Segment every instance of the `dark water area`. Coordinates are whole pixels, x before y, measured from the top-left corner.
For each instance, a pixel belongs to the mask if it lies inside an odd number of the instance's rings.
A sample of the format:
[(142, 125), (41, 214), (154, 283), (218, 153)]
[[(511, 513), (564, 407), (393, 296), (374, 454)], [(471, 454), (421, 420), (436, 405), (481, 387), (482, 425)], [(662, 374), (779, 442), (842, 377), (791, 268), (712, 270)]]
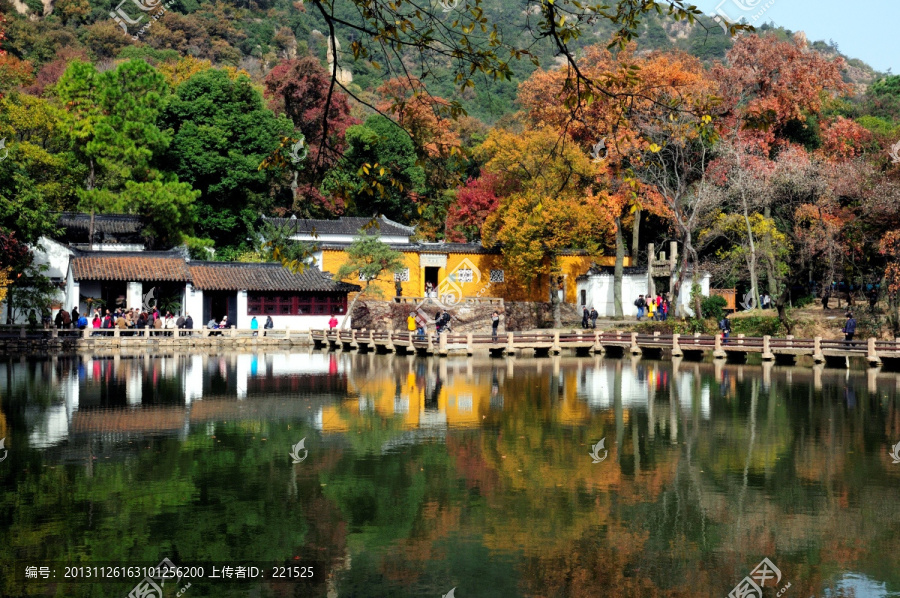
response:
[(705, 596), (870, 597), (900, 596), (900, 457), (900, 375), (860, 370), (568, 357), (495, 359), (441, 358), (303, 352), (76, 356), (0, 361), (0, 596), (153, 597), (490, 597)]

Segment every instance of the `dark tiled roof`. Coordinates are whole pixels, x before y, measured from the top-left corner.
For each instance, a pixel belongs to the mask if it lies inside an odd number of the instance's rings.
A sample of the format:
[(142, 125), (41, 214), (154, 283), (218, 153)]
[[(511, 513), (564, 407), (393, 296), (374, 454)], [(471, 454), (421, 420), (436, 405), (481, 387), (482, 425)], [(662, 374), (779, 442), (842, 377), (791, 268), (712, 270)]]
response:
[(263, 217), (263, 220), (276, 226), (289, 226), (299, 234), (334, 234), (357, 235), (362, 228), (369, 234), (379, 234), (383, 236), (412, 236), (415, 232), (415, 228), (397, 223), (382, 216), (378, 218), (364, 217), (342, 217), (337, 220), (324, 220)]
[[(399, 244), (395, 243), (393, 244), (388, 244), (390, 248), (397, 251), (429, 254), (454, 253), (489, 254), (501, 254), (500, 247), (490, 248), (486, 248), (478, 243), (419, 243)], [(317, 245), (319, 249), (328, 250), (344, 250), (349, 247), (349, 243), (326, 243)]]
[[(143, 227), (140, 217), (135, 215), (119, 214), (94, 214), (94, 227), (95, 233), (121, 234), (135, 234), (140, 232)], [(90, 227), (90, 214), (69, 212), (58, 213), (58, 224), (66, 229), (82, 231), (88, 231)]]
[(71, 262), (74, 280), (158, 281), (179, 281), (186, 282), (191, 280), (191, 274), (183, 256), (177, 252), (76, 252)]
[(321, 292), (348, 292), (359, 291), (361, 286), (334, 281), (331, 277), (312, 267), (308, 267), (302, 272), (294, 273), (278, 263), (189, 262), (189, 267), (194, 286), (202, 290), (292, 291)]

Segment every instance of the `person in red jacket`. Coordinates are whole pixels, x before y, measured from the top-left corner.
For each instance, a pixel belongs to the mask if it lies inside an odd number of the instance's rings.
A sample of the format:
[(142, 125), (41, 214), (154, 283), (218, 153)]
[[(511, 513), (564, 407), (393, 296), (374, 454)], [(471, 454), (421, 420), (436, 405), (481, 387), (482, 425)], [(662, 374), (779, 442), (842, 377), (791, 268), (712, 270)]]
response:
[(330, 329), (334, 329), (338, 326), (338, 321), (335, 315), (333, 313), (328, 323)]

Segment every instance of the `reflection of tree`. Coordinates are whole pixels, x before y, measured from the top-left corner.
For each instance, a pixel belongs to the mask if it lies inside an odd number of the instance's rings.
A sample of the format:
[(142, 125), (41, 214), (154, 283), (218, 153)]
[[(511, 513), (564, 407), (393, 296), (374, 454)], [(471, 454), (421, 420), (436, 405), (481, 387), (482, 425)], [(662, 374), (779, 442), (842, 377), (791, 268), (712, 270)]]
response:
[[(0, 495), (0, 518), (7, 524), (0, 528), (0, 540), (14, 559), (54, 561), (65, 564), (158, 562), (165, 555), (182, 565), (200, 562), (248, 561), (287, 564), (296, 555), (318, 567), (316, 583), (303, 586), (322, 595), (330, 563), (345, 552), (343, 519), (322, 493), (314, 458), (303, 464), (305, 473), (297, 476), (298, 493), (290, 498), (285, 491), (290, 462), (286, 451), (297, 435), (312, 435), (311, 431), (273, 427), (263, 421), (248, 435), (247, 425), (217, 424), (213, 434), (195, 431), (184, 441), (147, 438), (140, 447), (107, 448), (114, 459), (99, 458), (90, 468), (53, 465), (44, 468), (37, 453), (28, 453), (35, 464), (9, 473), (4, 482), (17, 490)], [(65, 585), (65, 596), (122, 596), (129, 590), (124, 583)], [(215, 584), (214, 596), (247, 596), (248, 586), (237, 584)], [(7, 576), (0, 595), (15, 596), (27, 591)], [(29, 595), (43, 594), (47, 587), (27, 585)], [(199, 583), (208, 590), (212, 582)], [(26, 450), (24, 439), (17, 450)], [(325, 460), (319, 467), (332, 466)]]
[[(775, 367), (761, 385), (757, 367), (680, 363), (676, 373), (669, 364), (604, 361), (517, 361), (514, 376), (475, 363), (463, 377), (460, 367), (442, 376), (444, 395), (479, 385), (486, 405), (496, 384), (503, 408), (478, 410), (478, 425), (446, 429), (440, 438), (413, 435), (400, 418), (374, 408), (361, 410), (354, 395), (337, 407), (347, 426), (342, 433), (321, 437), (301, 424), (290, 429), (265, 418), (215, 424), (210, 432), (194, 430), (182, 441), (148, 436), (134, 446), (95, 442), (92, 468), (55, 463), (53, 454), (27, 450), (25, 433), (17, 435), (15, 468), (0, 469), (8, 493), (0, 496), (0, 541), (14, 559), (109, 561), (158, 560), (164, 553), (179, 561), (236, 559), (281, 561), (300, 555), (302, 561), (342, 562), (333, 585), (342, 596), (438, 596), (465, 580), (468, 596), (723, 596), (766, 555), (780, 567), (798, 595), (816, 595), (846, 571), (860, 571), (898, 590), (900, 579), (893, 556), (900, 550), (900, 516), (894, 497), (899, 466), (892, 466), (885, 447), (898, 431), (898, 394), (893, 376), (872, 386), (823, 373), (818, 390), (810, 370)], [(397, 392), (425, 392), (418, 379), (435, 375), (417, 361), (392, 369), (382, 357), (365, 357), (369, 380), (356, 382), (367, 405), (394, 405)], [(27, 427), (26, 411), (40, 402), (53, 372), (27, 362), (4, 397), (3, 409), (13, 431)], [(579, 374), (591, 367), (614, 369), (607, 388), (616, 394), (600, 409), (579, 391)], [(288, 448), (305, 435), (311, 456), (301, 465), (289, 465)], [(589, 446), (605, 436), (611, 455), (602, 464), (591, 464)], [(76, 588), (71, 595), (123, 595), (122, 588), (115, 585)], [(246, 586), (223, 584), (208, 588), (218, 596), (246, 596)], [(858, 402), (851, 410), (844, 401), (844, 384), (855, 387)], [(271, 585), (274, 596), (296, 595), (289, 586)], [(22, 593), (6, 579), (1, 595)], [(324, 584), (308, 594), (325, 595)], [(700, 408), (708, 392), (708, 415)]]

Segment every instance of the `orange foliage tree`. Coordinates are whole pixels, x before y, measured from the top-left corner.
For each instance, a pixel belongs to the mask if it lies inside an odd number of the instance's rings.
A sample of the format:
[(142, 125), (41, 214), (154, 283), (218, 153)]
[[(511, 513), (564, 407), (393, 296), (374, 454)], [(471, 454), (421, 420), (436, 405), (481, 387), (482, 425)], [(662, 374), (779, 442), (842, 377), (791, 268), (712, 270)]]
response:
[[(517, 273), (517, 278), (527, 284), (541, 275), (548, 275), (552, 281), (559, 272), (558, 256), (565, 249), (581, 249), (596, 253), (612, 233), (611, 224), (601, 206), (609, 200), (605, 192), (596, 192), (592, 187), (598, 174), (597, 167), (581, 149), (571, 142), (560, 144), (558, 132), (549, 128), (541, 128), (517, 134), (497, 129), (490, 134), (481, 149), (487, 161), (484, 170), (503, 179), (516, 179), (518, 184), (508, 196), (501, 198), (497, 210), (489, 215), (482, 229), (482, 243), (488, 247), (501, 244), (507, 268)], [(556, 325), (560, 326), (560, 310), (556, 293), (551, 293)]]
[(519, 99), (534, 124), (553, 127), (578, 143), (597, 165), (596, 187), (605, 191), (603, 207), (613, 226), (616, 242), (616, 265), (614, 283), (615, 309), (618, 316), (623, 314), (621, 291), (624, 260), (624, 225), (630, 219), (633, 227), (631, 254), (635, 258), (639, 250), (638, 229), (642, 210), (671, 218), (673, 205), (669, 205), (658, 187), (632, 175), (634, 165), (643, 163), (652, 143), (646, 134), (660, 112), (695, 110), (705, 105), (715, 89), (698, 60), (681, 52), (655, 53), (645, 57), (635, 56), (633, 44), (616, 54), (597, 46), (587, 48), (578, 68), (593, 80), (601, 82), (608, 94), (587, 98), (570, 85), (570, 74), (564, 69), (537, 72), (521, 86)]

